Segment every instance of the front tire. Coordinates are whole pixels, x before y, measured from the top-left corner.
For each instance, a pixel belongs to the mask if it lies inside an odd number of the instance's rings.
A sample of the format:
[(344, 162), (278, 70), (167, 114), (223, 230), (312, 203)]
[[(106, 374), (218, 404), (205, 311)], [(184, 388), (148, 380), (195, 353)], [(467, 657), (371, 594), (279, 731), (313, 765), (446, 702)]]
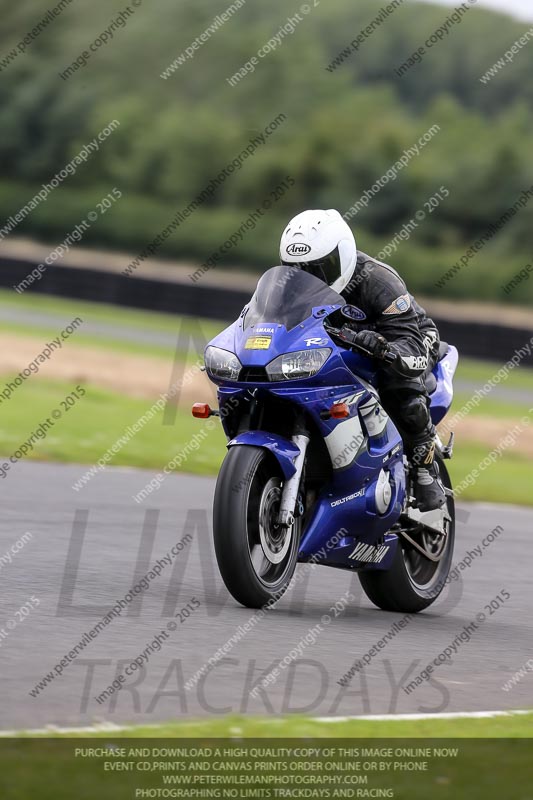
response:
[[(455, 535), (455, 507), (453, 495), (447, 494), (447, 508), (450, 521), (441, 559), (435, 563), (426, 558), (414, 548), (400, 535), (393, 564), (389, 570), (360, 572), (359, 578), (366, 595), (375, 605), (384, 610), (406, 613), (416, 613), (423, 610), (435, 602), (443, 589), (451, 567)], [(440, 476), (445, 488), (451, 490), (451, 481), (445, 465), (441, 458), (437, 455)], [(440, 536), (435, 536), (435, 547), (437, 547)], [(431, 542), (426, 539), (423, 546), (429, 547)]]
[(213, 515), (214, 544), (218, 566), (227, 589), (238, 602), (247, 607), (260, 608), (278, 599), (288, 587), (296, 566), (299, 542), (300, 523), (298, 519), (290, 528), (281, 528), (276, 525), (283, 480), (278, 464), (266, 449), (245, 445), (237, 445), (230, 448), (221, 467), (215, 491)]

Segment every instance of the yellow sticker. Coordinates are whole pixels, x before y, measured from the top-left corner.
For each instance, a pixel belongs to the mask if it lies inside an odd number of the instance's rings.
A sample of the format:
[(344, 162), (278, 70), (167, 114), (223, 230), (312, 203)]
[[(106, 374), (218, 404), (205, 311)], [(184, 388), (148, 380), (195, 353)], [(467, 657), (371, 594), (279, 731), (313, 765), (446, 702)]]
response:
[(264, 350), (269, 349), (272, 337), (268, 336), (257, 336), (248, 338), (245, 345), (245, 349), (260, 350)]

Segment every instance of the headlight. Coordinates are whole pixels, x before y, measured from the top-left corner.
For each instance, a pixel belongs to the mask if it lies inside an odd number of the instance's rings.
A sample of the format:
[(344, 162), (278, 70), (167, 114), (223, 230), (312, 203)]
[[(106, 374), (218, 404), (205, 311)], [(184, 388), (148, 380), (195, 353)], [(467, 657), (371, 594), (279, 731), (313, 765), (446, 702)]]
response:
[(332, 352), (330, 348), (319, 348), (292, 352), (284, 354), (276, 358), (265, 367), (270, 381), (279, 381), (310, 377), (316, 374), (326, 361)]
[(242, 366), (237, 356), (229, 351), (213, 346), (207, 346), (204, 357), (207, 372), (212, 377), (224, 380), (237, 380)]

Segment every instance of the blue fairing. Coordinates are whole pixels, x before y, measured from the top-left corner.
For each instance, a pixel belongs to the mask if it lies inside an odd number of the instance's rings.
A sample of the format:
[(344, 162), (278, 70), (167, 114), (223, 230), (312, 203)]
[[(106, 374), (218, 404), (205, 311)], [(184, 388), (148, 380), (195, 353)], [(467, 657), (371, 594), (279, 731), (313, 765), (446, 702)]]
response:
[(442, 360), (438, 362), (433, 371), (434, 376), (437, 380), (437, 386), (434, 392), (430, 396), (431, 403), (430, 410), (432, 419), (434, 424), (438, 424), (444, 417), (447, 413), (451, 405), (453, 398), (453, 378), (458, 362), (458, 350), (453, 346), (449, 346), (448, 352)]
[(300, 451), (295, 444), (280, 436), (262, 431), (249, 431), (240, 434), (228, 442), (227, 448), (238, 445), (249, 445), (263, 448), (272, 452), (281, 467), (284, 478), (288, 479), (296, 472), (294, 462)]
[[(231, 435), (225, 409), (231, 406), (230, 400), (249, 397), (251, 392), (285, 401), (301, 409), (314, 430), (323, 439), (329, 460), (330, 480), (323, 486), (306, 521), (301, 540), (299, 558), (348, 569), (389, 569), (399, 540), (390, 530), (399, 518), (405, 498), (405, 478), (402, 440), (395, 425), (382, 408), (374, 384), (375, 374), (371, 360), (338, 346), (324, 329), (323, 318), (340, 307), (343, 299), (327, 288), (326, 304), (308, 308), (304, 319), (295, 324), (289, 313), (282, 324), (279, 316), (257, 321), (248, 313), (252, 303), (245, 309), (238, 320), (213, 339), (209, 344), (235, 354), (243, 365), (237, 381), (216, 380), (223, 423), (227, 436)], [(282, 354), (329, 347), (331, 353), (319, 371), (311, 377), (270, 382), (263, 368)], [(286, 480), (294, 473), (294, 461), (299, 452), (297, 446), (289, 439), (265, 430), (252, 430), (237, 434), (229, 443), (230, 447), (246, 444), (268, 449), (277, 460)], [(431, 412), (435, 421), (442, 419), (450, 405), (453, 394), (452, 379), (457, 362), (457, 350), (451, 346), (447, 355), (435, 368), (437, 387), (431, 398)], [(392, 491), (388, 505), (379, 512), (376, 495), (384, 478)], [(332, 404), (343, 402), (348, 407), (348, 417), (339, 419), (328, 418), (327, 414)], [(253, 383), (244, 377), (253, 369)], [(308, 280), (321, 282), (307, 275)]]

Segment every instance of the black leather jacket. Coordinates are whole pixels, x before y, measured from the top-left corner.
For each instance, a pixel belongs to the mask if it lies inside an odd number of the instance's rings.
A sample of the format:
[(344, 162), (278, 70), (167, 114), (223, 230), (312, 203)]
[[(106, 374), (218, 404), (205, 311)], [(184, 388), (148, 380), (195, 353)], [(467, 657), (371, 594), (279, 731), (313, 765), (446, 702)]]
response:
[(408, 378), (419, 376), (427, 370), (438, 351), (439, 343), (439, 335), (435, 324), (408, 291), (404, 282), (397, 272), (390, 266), (359, 251), (356, 269), (352, 278), (341, 294), (346, 299), (347, 305), (341, 312), (346, 322), (356, 329), (372, 329), (384, 336), (397, 356), (396, 362), (391, 365), (390, 369)]

